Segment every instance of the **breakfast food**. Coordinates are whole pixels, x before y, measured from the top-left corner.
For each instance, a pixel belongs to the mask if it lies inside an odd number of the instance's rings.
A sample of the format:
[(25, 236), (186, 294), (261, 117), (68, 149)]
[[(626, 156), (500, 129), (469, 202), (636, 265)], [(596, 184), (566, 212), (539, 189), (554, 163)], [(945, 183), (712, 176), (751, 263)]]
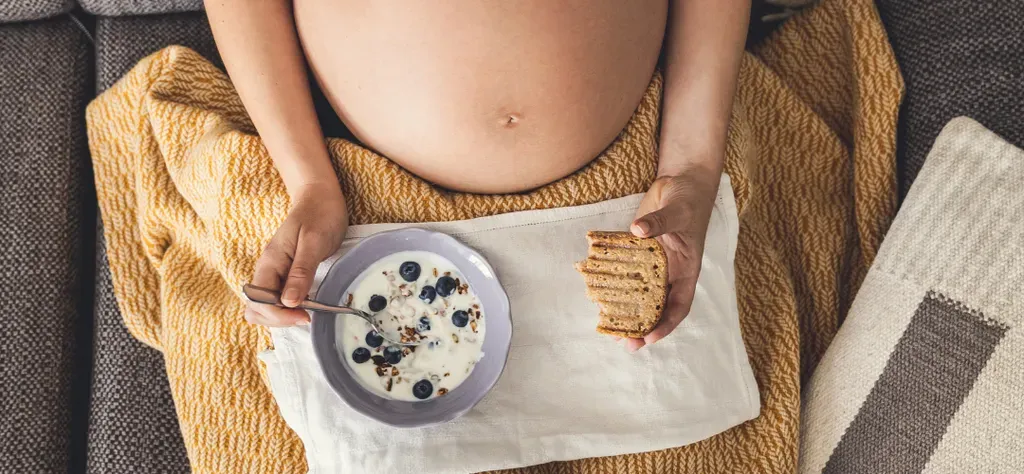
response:
[(587, 259), (576, 264), (576, 269), (583, 275), (587, 288), (587, 296), (600, 307), (600, 319), (596, 330), (601, 333), (621, 337), (640, 338), (651, 332), (660, 319), (667, 293), (667, 256), (658, 241), (652, 238), (640, 238), (626, 232), (589, 231), (587, 235), (589, 250)]
[(449, 260), (429, 252), (411, 251), (392, 254), (373, 264), (358, 277), (347, 292), (345, 304), (373, 314), (378, 325), (391, 339), (422, 344), (407, 347), (389, 343), (363, 320), (352, 317), (340, 320), (337, 345), (343, 358), (361, 384), (373, 393), (396, 400), (419, 401), (445, 395), (467, 379), (478, 361), (483, 357), (482, 346), (485, 334), (485, 319), (482, 305), (466, 279)]

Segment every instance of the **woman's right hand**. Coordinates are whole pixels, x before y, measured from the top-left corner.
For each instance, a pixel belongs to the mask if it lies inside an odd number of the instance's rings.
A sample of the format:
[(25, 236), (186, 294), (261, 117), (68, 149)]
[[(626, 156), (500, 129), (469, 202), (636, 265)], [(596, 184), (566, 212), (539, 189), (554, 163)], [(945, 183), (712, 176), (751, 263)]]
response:
[(318, 265), (337, 251), (341, 244), (348, 226), (348, 214), (344, 198), (337, 182), (306, 185), (293, 194), (291, 209), (288, 215), (267, 246), (257, 262), (252, 281), (254, 285), (277, 290), (282, 289), (282, 303), (291, 308), (282, 308), (248, 302), (244, 317), (251, 323), (273, 327), (283, 327), (310, 323), (309, 315), (305, 310), (293, 308), (306, 298), (311, 288)]

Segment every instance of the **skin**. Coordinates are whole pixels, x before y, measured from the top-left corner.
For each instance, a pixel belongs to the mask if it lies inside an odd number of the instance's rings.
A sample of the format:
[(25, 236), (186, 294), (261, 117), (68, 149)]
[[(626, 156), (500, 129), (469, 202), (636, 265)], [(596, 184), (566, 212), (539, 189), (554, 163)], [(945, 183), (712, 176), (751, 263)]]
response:
[[(653, 0), (643, 3), (588, 0), (501, 2), (406, 3), (306, 0), (283, 0), (208, 0), (205, 5), (224, 63), (291, 196), (292, 210), (257, 263), (253, 284), (283, 290), (283, 303), (294, 307), (309, 292), (317, 265), (339, 248), (349, 222), (344, 199), (330, 163), (305, 76), (305, 59), (341, 118), (362, 142), (427, 180), (454, 190), (489, 193), (525, 191), (570, 174), (597, 156), (624, 127), (644, 92), (660, 52), (665, 80), (658, 177), (642, 202), (631, 231), (638, 236), (657, 237), (668, 253), (670, 293), (661, 322), (648, 337), (624, 341), (634, 351), (671, 333), (689, 312), (699, 271), (705, 236), (723, 166), (725, 142), (749, 15), (750, 0)], [(271, 327), (309, 323), (306, 311), (249, 304), (246, 320)]]
[(624, 128), (647, 89), (661, 49), (668, 8), (666, 0), (551, 0), (411, 2), (400, 0), (295, 0), (295, 22), (311, 68), (341, 119), (360, 141), (424, 179), (448, 189), (480, 193), (522, 192), (562, 178), (593, 160)]
[(671, 333), (689, 313), (701, 264), (705, 237), (723, 168), (729, 120), (735, 95), (750, 9), (750, 0), (676, 0), (671, 3), (664, 65), (665, 83), (658, 178), (645, 196), (630, 231), (637, 236), (657, 238), (667, 252), (670, 289), (662, 318), (652, 332), (642, 339), (630, 339), (625, 342), (628, 350), (635, 351), (647, 344), (654, 343)]

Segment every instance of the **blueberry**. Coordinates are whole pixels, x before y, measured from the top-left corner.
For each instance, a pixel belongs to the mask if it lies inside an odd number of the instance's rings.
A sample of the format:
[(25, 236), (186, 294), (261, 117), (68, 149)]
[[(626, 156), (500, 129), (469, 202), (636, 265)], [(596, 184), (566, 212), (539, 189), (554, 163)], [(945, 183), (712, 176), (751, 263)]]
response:
[(401, 264), (399, 271), (400, 275), (405, 281), (410, 282), (416, 281), (419, 277), (421, 272), (421, 268), (419, 264), (411, 261), (408, 261)]
[(429, 304), (433, 302), (437, 295), (435, 288), (431, 286), (424, 286), (419, 295), (419, 299), (423, 300)]
[(424, 316), (420, 318), (416, 327), (416, 332), (423, 333), (430, 330), (431, 327), (429, 318)]
[(401, 360), (403, 355), (401, 347), (396, 346), (389, 346), (383, 350), (383, 355), (384, 359), (388, 364), (393, 365), (397, 365)]
[(361, 364), (369, 360), (371, 356), (370, 352), (367, 348), (363, 347), (359, 347), (353, 351), (352, 356), (352, 361), (358, 364)]
[(412, 391), (414, 396), (419, 399), (423, 400), (428, 398), (432, 395), (433, 391), (433, 387), (432, 383), (428, 380), (424, 379), (419, 381), (414, 384)]
[(441, 296), (446, 297), (452, 294), (456, 290), (455, 280), (449, 276), (441, 276), (437, 281), (435, 285), (436, 293)]
[(386, 307), (388, 302), (386, 298), (380, 295), (372, 295), (368, 303), (369, 309), (373, 312), (378, 312), (382, 310)]
[(453, 313), (451, 318), (453, 324), (457, 327), (464, 327), (468, 324), (469, 320), (469, 316), (466, 311), (458, 310)]
[(367, 333), (365, 337), (365, 341), (368, 346), (372, 348), (378, 347), (382, 345), (384, 340), (382, 336), (375, 331), (372, 330)]

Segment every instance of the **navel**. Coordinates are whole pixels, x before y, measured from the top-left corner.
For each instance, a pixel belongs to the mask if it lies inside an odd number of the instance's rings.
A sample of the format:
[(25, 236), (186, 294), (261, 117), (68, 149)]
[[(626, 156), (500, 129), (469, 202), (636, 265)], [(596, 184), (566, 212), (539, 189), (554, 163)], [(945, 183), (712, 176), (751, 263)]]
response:
[(521, 115), (517, 113), (507, 113), (509, 114), (504, 114), (500, 120), (501, 124), (504, 128), (513, 128), (517, 126), (522, 119)]

